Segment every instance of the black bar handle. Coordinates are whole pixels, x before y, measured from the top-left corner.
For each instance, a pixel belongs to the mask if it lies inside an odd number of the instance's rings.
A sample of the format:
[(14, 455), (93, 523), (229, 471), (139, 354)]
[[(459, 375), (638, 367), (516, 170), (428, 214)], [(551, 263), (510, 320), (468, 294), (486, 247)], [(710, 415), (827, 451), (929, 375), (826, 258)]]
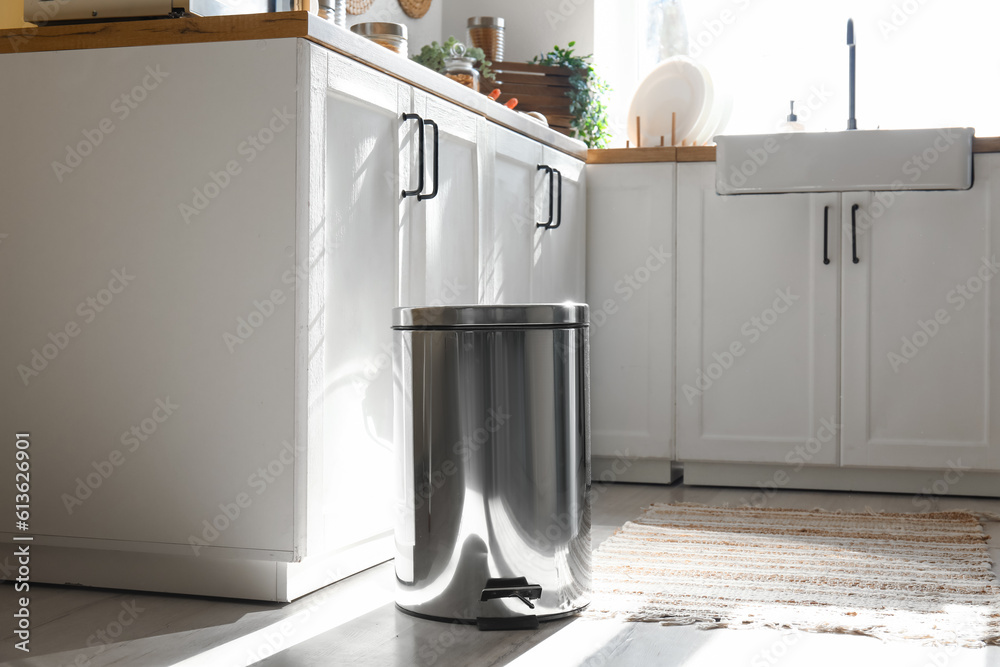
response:
[(552, 226), (554, 211), (554, 203), (553, 199), (554, 195), (554, 172), (553, 168), (547, 165), (537, 165), (537, 170), (545, 170), (548, 175), (549, 181), (549, 210), (547, 223), (537, 223), (535, 227), (543, 227), (548, 228)]
[(558, 178), (558, 189), (556, 215), (556, 224), (548, 226), (548, 229), (556, 229), (561, 225), (562, 213), (562, 173), (557, 169), (553, 168), (553, 170)]
[(851, 219), (852, 229), (852, 244), (853, 264), (859, 264), (860, 260), (857, 254), (856, 224), (856, 213), (859, 208), (859, 204), (854, 204), (852, 207)]
[(431, 120), (425, 120), (423, 124), (432, 126), (434, 130), (434, 153), (432, 166), (433, 184), (433, 188), (431, 193), (427, 195), (422, 194), (418, 194), (417, 201), (422, 201), (432, 199), (437, 196), (439, 183), (439, 129), (437, 124)]
[(824, 206), (824, 228), (823, 251), (823, 263), (826, 265), (830, 264), (830, 260), (828, 254), (828, 222), (829, 206)]
[(424, 187), (424, 167), (425, 163), (424, 142), (424, 121), (418, 114), (410, 113), (405, 113), (401, 116), (403, 121), (412, 120), (417, 120), (419, 125), (418, 138), (418, 153), (419, 157), (418, 182), (418, 187), (414, 190), (408, 190), (404, 189), (402, 192), (403, 199), (409, 196), (419, 196)]

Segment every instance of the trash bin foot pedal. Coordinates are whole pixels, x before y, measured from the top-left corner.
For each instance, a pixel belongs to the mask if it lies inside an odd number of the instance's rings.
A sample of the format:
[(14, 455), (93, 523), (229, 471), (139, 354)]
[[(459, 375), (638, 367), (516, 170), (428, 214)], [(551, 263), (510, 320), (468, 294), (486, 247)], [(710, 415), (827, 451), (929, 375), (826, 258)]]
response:
[(494, 578), (488, 579), (486, 585), (481, 594), (480, 602), (504, 598), (517, 598), (529, 608), (534, 610), (535, 606), (530, 600), (536, 600), (541, 597), (542, 589), (540, 585), (528, 583), (526, 577), (517, 577), (513, 578)]
[(477, 617), (476, 621), (479, 631), (505, 630), (533, 630), (539, 628), (539, 622), (537, 616), (533, 615), (526, 616), (504, 617), (499, 618), (493, 617)]

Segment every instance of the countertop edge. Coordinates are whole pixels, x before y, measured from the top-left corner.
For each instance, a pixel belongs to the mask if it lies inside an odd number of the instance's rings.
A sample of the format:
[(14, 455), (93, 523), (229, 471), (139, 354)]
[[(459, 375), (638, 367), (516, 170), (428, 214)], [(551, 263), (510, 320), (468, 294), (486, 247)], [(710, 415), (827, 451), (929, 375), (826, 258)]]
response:
[(12, 54), (71, 50), (289, 38), (302, 38), (364, 64), (434, 95), (441, 97), (502, 126), (576, 158), (586, 161), (589, 151), (584, 143), (566, 136), (503, 106), (474, 91), (306, 11), (208, 17), (189, 16), (174, 18), (75, 24), (0, 30), (0, 54)]
[[(716, 158), (714, 145), (712, 146), (689, 146), (634, 148), (590, 149), (587, 156), (587, 164), (614, 164), (676, 162), (713, 162)], [(973, 153), (1000, 153), (1000, 137), (973, 137)]]

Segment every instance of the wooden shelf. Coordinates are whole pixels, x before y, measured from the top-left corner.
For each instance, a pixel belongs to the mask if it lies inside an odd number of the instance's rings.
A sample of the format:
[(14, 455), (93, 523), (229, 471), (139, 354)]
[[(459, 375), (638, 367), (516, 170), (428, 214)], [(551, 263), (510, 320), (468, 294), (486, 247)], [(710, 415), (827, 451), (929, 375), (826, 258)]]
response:
[(248, 40), (309, 36), (309, 13), (304, 11), (213, 17), (189, 17), (47, 26), (0, 30), (0, 53), (32, 52), (174, 44)]

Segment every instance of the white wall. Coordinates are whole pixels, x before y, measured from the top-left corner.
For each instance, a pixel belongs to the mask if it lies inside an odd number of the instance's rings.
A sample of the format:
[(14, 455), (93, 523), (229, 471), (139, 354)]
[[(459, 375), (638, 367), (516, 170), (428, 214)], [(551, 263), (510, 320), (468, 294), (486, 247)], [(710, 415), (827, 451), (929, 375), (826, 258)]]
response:
[(440, 41), (442, 32), (442, 18), (445, 0), (433, 0), (428, 12), (421, 19), (413, 19), (407, 16), (400, 6), (398, 0), (375, 0), (371, 8), (363, 14), (357, 16), (348, 14), (347, 19), (348, 26), (358, 23), (367, 22), (392, 22), (406, 25), (408, 33), (408, 48), (410, 56), (418, 52), (423, 45), (435, 41)]
[(595, 0), (507, 0), (502, 2), (497, 0), (435, 0), (435, 5), (443, 4), (442, 35), (445, 39), (451, 35), (465, 41), (467, 18), (474, 16), (498, 16), (505, 19), (505, 61), (524, 62), (541, 53), (550, 51), (554, 45), (565, 46), (571, 41), (576, 41), (575, 54), (586, 55), (594, 53), (594, 14)]

